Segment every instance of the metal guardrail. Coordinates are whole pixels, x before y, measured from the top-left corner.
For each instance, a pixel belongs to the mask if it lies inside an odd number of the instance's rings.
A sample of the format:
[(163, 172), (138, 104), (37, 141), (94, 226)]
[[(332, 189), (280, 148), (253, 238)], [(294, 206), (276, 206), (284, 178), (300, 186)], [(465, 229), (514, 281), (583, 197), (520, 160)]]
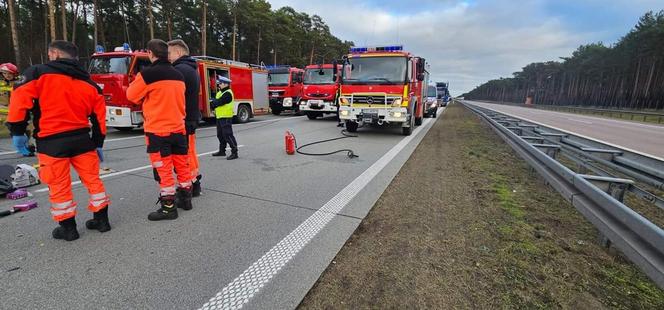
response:
[[(653, 158), (608, 146), (597, 142), (526, 122), (494, 111), (463, 102), (464, 106), (478, 115), (545, 179), (554, 188), (597, 228), (605, 245), (612, 244), (623, 253), (661, 288), (664, 288), (664, 230), (624, 204), (623, 198), (626, 191), (630, 191), (642, 198), (660, 207), (664, 206), (662, 198), (655, 195), (640, 187), (637, 183), (644, 183), (659, 189), (664, 189), (664, 162)], [(574, 172), (557, 160), (561, 153), (587, 171), (592, 171), (595, 175)], [(615, 177), (614, 170), (633, 179)]]
[(566, 106), (546, 105), (540, 104), (528, 106), (522, 103), (504, 102), (489, 101), (477, 100), (482, 102), (493, 103), (525, 107), (530, 107), (547, 110), (569, 112), (573, 113), (595, 115), (608, 116), (612, 118), (627, 120), (640, 121), (650, 123), (656, 123), (660, 124), (664, 123), (664, 113), (640, 111), (634, 110), (609, 109), (593, 108), (574, 106)]

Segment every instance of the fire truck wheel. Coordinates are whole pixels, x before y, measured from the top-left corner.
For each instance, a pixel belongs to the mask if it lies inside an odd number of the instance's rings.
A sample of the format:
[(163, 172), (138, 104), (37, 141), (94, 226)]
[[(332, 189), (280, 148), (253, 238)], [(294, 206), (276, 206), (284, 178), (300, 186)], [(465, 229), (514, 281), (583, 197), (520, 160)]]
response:
[(320, 115), (317, 113), (311, 112), (307, 112), (307, 114), (306, 114), (309, 120), (310, 118), (310, 120), (314, 120)]
[(415, 120), (415, 125), (418, 126), (422, 125), (423, 121), (423, 118), (421, 117), (416, 117)]
[(272, 114), (275, 115), (279, 115), (281, 114), (281, 110), (277, 108), (272, 108)]
[(238, 105), (238, 109), (236, 118), (238, 123), (245, 123), (249, 121), (250, 117), (250, 113), (249, 108), (247, 105), (243, 104), (239, 106)]
[(116, 130), (124, 132), (128, 132), (133, 131), (134, 128), (132, 127), (114, 127)]
[(358, 127), (358, 123), (357, 122), (347, 121), (349, 120), (345, 121), (345, 127), (347, 131), (353, 133), (357, 131)]

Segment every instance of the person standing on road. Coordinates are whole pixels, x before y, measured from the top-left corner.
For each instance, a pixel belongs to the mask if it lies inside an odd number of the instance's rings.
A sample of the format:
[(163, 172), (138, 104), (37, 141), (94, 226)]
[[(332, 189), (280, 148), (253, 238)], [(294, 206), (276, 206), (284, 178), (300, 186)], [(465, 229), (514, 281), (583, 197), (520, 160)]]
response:
[[(11, 94), (14, 88), (20, 81), (18, 69), (13, 63), (4, 63), (0, 65), (0, 72), (2, 75), (2, 79), (0, 79), (0, 109), (4, 110), (5, 113), (8, 113), (8, 107), (10, 100)], [(25, 157), (34, 156), (34, 146), (30, 146), (29, 141), (29, 131), (26, 130), (26, 133), (21, 135), (12, 135), (12, 142), (18, 153)], [(28, 121), (30, 116), (26, 113), (26, 121)]]
[[(154, 39), (147, 43), (148, 56), (152, 64), (137, 75), (126, 91), (127, 99), (136, 104), (142, 104), (144, 116), (144, 127), (149, 157), (155, 172), (155, 179), (159, 182), (160, 188), (159, 201), (161, 205), (160, 209), (147, 215), (150, 221), (171, 220), (178, 218), (177, 207), (186, 210), (192, 210), (192, 174), (189, 166), (188, 147), (185, 126), (185, 84), (183, 75), (176, 70), (168, 60), (168, 44), (162, 40)], [(176, 181), (173, 175), (175, 170), (178, 185), (176, 190)]]
[(211, 109), (213, 109), (216, 117), (217, 135), (220, 144), (219, 151), (211, 155), (216, 157), (221, 156), (226, 156), (226, 145), (228, 144), (231, 149), (231, 155), (227, 156), (227, 160), (233, 160), (238, 158), (238, 145), (233, 133), (232, 127), (233, 117), (234, 97), (233, 92), (230, 88), (231, 80), (222, 76), (217, 76), (216, 82), (217, 86), (217, 92), (215, 97), (210, 104)]
[(185, 126), (188, 142), (188, 146), (189, 164), (192, 171), (192, 197), (198, 197), (201, 193), (201, 182), (202, 176), (199, 169), (199, 162), (196, 149), (196, 130), (201, 119), (201, 115), (199, 105), (200, 78), (198, 74), (196, 60), (189, 55), (189, 49), (186, 43), (182, 40), (173, 40), (168, 42), (168, 56), (175, 69), (183, 75), (186, 89), (185, 94), (186, 109)]
[(86, 228), (103, 232), (111, 230), (108, 218), (108, 209), (110, 201), (99, 175), (100, 158), (95, 150), (103, 146), (106, 133), (105, 116), (106, 112), (104, 99), (100, 87), (90, 79), (89, 74), (77, 63), (78, 49), (73, 43), (65, 41), (53, 41), (48, 48), (48, 63), (31, 67), (25, 71), (25, 81), (16, 87), (11, 98), (7, 122), (13, 136), (24, 136), (28, 125), (27, 116), (29, 110), (34, 113), (34, 135), (37, 144), (39, 165), (39, 174), (42, 181), (48, 185), (51, 205), (50, 211), (53, 219), (61, 225), (53, 230), (52, 235), (55, 239), (74, 240), (79, 238), (75, 220), (76, 204), (73, 199), (70, 166), (73, 166), (90, 195), (88, 209), (93, 212), (93, 219), (86, 222)]

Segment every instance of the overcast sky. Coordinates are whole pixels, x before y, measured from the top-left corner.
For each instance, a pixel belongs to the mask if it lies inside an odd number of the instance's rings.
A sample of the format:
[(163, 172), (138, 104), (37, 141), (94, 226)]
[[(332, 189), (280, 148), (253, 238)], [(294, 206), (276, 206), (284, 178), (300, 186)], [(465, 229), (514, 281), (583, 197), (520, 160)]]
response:
[(330, 27), (332, 33), (341, 39), (353, 41), (358, 46), (402, 43), (405, 49), (426, 58), (431, 66), (432, 81), (450, 81), (452, 94), (458, 95), (475, 87), (490, 79), (509, 76), (531, 62), (557, 60), (561, 57), (570, 55), (579, 45), (594, 42), (614, 43), (634, 26), (640, 16), (650, 10), (656, 11), (664, 9), (664, 0), (468, 0), (464, 1), (445, 0), (268, 0), (275, 9), (288, 5), (299, 11), (320, 15)]

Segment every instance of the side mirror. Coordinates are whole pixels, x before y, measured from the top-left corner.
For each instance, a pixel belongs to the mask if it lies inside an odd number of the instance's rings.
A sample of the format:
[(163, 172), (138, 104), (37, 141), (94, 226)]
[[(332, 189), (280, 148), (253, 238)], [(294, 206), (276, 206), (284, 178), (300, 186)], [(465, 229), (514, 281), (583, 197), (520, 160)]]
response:
[(423, 73), (419, 73), (417, 76), (417, 80), (420, 81), (424, 81), (425, 77), (425, 76)]

